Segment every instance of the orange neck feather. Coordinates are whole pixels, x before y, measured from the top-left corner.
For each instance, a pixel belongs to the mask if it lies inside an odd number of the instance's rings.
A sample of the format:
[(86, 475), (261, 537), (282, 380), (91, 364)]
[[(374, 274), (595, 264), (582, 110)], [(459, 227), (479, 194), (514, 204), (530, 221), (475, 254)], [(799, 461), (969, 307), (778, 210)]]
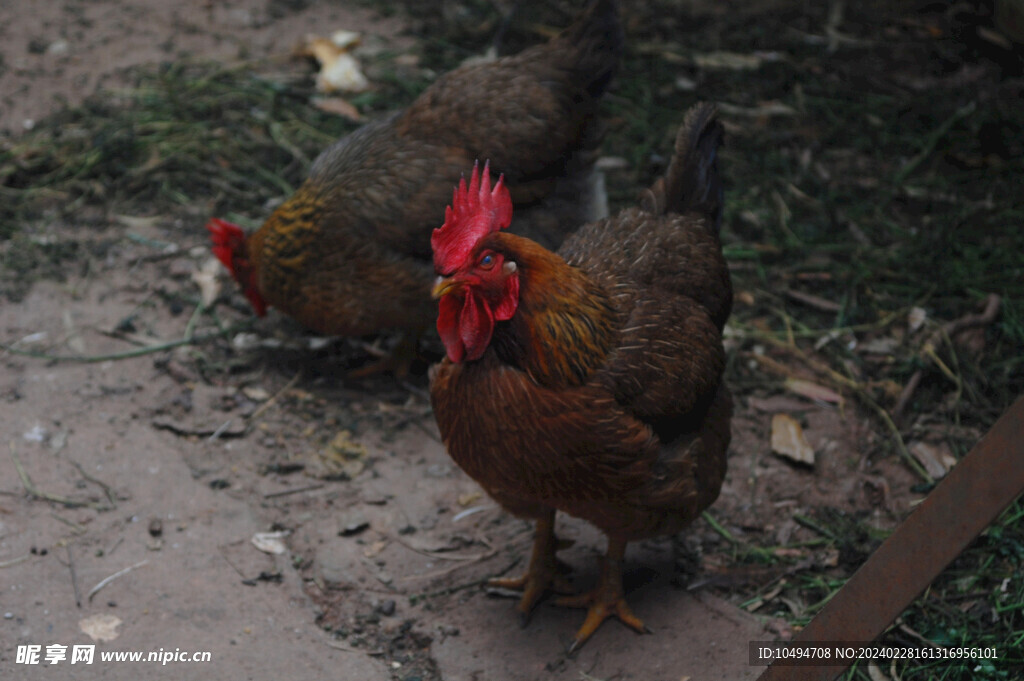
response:
[(508, 322), (495, 328), (492, 346), (502, 360), (520, 367), (538, 382), (551, 387), (564, 387), (581, 384), (603, 362), (613, 346), (617, 324), (617, 314), (606, 291), (581, 270), (568, 264), (560, 257), (528, 239), (504, 232), (490, 235), (486, 239), (492, 247), (517, 263), (520, 279), (519, 304), (517, 312)]

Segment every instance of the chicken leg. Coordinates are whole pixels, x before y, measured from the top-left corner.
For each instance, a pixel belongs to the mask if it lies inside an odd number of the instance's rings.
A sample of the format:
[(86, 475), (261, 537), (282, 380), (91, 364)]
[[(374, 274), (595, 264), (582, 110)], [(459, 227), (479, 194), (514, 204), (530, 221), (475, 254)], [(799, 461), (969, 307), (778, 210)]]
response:
[(401, 380), (408, 376), (411, 366), (419, 356), (419, 340), (422, 333), (418, 331), (414, 333), (402, 332), (394, 346), (390, 351), (382, 351), (376, 350), (371, 346), (364, 346), (367, 352), (372, 355), (379, 355), (378, 359), (360, 368), (349, 371), (346, 375), (349, 379), (357, 380), (387, 373), (391, 373), (395, 378)]
[(580, 648), (608, 617), (615, 615), (625, 624), (639, 633), (650, 633), (645, 625), (631, 610), (625, 600), (622, 585), (622, 563), (627, 541), (621, 538), (609, 536), (607, 552), (602, 561), (599, 582), (593, 590), (578, 595), (559, 598), (556, 603), (561, 606), (588, 608), (588, 613), (584, 623), (578, 631), (568, 651), (570, 655)]
[(495, 578), (487, 581), (488, 586), (507, 589), (520, 590), (524, 593), (516, 607), (520, 615), (520, 626), (525, 626), (534, 607), (549, 588), (560, 593), (567, 593), (572, 590), (561, 573), (564, 566), (556, 559), (556, 551), (564, 546), (554, 534), (555, 511), (553, 509), (536, 521), (534, 542), (527, 572), (523, 576), (512, 578)]

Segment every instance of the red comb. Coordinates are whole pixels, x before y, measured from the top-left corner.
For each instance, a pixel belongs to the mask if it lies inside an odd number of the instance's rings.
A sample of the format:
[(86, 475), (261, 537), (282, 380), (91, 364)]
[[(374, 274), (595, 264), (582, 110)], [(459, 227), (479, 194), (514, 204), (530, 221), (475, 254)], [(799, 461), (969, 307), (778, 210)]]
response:
[(218, 218), (211, 218), (206, 227), (210, 233), (213, 244), (212, 249), (214, 254), (229, 270), (234, 277), (235, 271), (234, 256), (245, 246), (245, 234), (239, 226)]
[(228, 269), (235, 280), (239, 283), (257, 315), (262, 316), (266, 315), (267, 304), (259, 290), (257, 274), (249, 260), (246, 236), (244, 232), (239, 226), (218, 218), (211, 218), (206, 226), (211, 236), (213, 253)]
[(510, 196), (501, 176), (496, 184), (491, 188), (488, 161), (481, 174), (475, 162), (468, 188), (464, 176), (460, 181), (458, 188), (453, 193), (452, 204), (446, 208), (445, 221), (442, 227), (433, 231), (431, 241), (434, 254), (434, 264), (437, 272), (446, 276), (458, 268), (480, 238), (509, 226), (512, 215), (512, 205)]

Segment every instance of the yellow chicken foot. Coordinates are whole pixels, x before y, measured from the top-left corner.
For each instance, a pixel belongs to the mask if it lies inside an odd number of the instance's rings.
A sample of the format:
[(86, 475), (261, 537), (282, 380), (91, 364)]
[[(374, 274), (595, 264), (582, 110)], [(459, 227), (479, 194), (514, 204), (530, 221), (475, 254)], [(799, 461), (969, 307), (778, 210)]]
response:
[(588, 608), (587, 616), (567, 652), (572, 655), (582, 646), (607, 618), (614, 615), (625, 624), (639, 633), (650, 633), (646, 626), (631, 610), (625, 600), (622, 585), (622, 563), (627, 541), (610, 537), (606, 555), (602, 559), (601, 573), (598, 584), (593, 590), (579, 595), (559, 598), (556, 604), (568, 607)]
[(555, 513), (553, 509), (549, 514), (537, 520), (533, 548), (527, 572), (521, 576), (513, 578), (496, 578), (488, 580), (487, 585), (491, 587), (516, 590), (521, 590), (523, 594), (516, 608), (520, 615), (520, 626), (525, 626), (533, 609), (542, 596), (550, 589), (560, 593), (567, 593), (572, 590), (561, 573), (565, 566), (556, 559), (556, 551), (566, 545), (558, 540), (554, 533), (554, 523)]

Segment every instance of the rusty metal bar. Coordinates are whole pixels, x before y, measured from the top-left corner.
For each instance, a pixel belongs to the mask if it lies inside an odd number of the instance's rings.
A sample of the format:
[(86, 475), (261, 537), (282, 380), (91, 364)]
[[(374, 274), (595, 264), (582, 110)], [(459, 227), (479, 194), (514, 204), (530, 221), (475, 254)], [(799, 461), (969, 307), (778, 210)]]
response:
[[(1024, 490), (1024, 397), (1020, 397), (1001, 417), (988, 432), (867, 560), (809, 624), (794, 637), (794, 641), (867, 643), (875, 640), (916, 597)], [(792, 666), (772, 664), (757, 681), (831, 681), (849, 666)]]

